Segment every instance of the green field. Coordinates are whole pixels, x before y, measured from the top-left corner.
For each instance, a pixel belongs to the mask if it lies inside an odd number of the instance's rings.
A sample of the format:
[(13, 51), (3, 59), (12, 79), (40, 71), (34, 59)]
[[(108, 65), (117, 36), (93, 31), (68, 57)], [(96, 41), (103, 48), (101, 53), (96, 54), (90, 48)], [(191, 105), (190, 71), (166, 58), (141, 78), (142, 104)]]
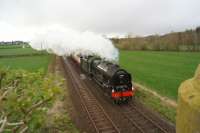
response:
[(35, 53), (40, 54), (41, 53), (42, 54), (46, 52), (42, 51), (37, 51), (33, 49), (28, 47), (29, 48), (14, 48), (10, 49), (12, 48), (4, 49), (6, 48), (2, 49), (0, 47), (0, 56), (7, 55), (15, 55), (30, 54), (37, 54)]
[(169, 97), (175, 99), (177, 99), (177, 94), (178, 88), (181, 82), (192, 77), (193, 77), (195, 71), (197, 67), (200, 62), (200, 53), (182, 52), (159, 52), (137, 51), (120, 51), (120, 65), (131, 73), (134, 81), (139, 83), (156, 91), (161, 94)]
[(7, 49), (18, 48), (22, 48), (24, 46), (22, 45), (0, 45), (0, 49)]
[(42, 69), (46, 71), (48, 67), (48, 65), (52, 57), (53, 56), (47, 55), (43, 55), (41, 56), (32, 56), (24, 57), (8, 58), (0, 58), (0, 67), (4, 67), (8, 68), (7, 67), (11, 69), (24, 69), (30, 71), (37, 71), (38, 69)]
[[(30, 71), (36, 71), (39, 69), (43, 69), (46, 71), (48, 67), (48, 65), (52, 58), (52, 55), (50, 55), (43, 51), (37, 51), (29, 47), (27, 48), (18, 48), (20, 47), (13, 48), (14, 46), (1, 46), (4, 48), (0, 48), (0, 56), (6, 56), (13, 55), (15, 56), (16, 54), (16, 57), (4, 57), (0, 58), (0, 67), (4, 67), (12, 69), (24, 69)], [(34, 56), (31, 54), (40, 54)], [(26, 56), (19, 56), (21, 55), (28, 55)], [(9, 47), (13, 47), (11, 48)]]

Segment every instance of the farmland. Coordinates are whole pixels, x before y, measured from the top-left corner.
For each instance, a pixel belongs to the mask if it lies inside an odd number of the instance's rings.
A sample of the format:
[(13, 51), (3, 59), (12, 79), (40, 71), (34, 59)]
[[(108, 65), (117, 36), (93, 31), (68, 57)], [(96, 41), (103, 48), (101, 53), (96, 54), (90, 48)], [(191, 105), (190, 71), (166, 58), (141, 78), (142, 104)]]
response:
[(45, 52), (43, 51), (37, 51), (31, 48), (10, 48), (6, 49), (4, 48), (0, 48), (0, 56), (12, 55), (16, 55), (31, 54), (45, 54)]
[(51, 56), (49, 55), (39, 55), (41, 56), (36, 56), (24, 57), (8, 58), (0, 58), (0, 66), (7, 67), (11, 69), (24, 69), (30, 71), (35, 71), (39, 69), (45, 69), (45, 71), (48, 66), (49, 62), (51, 58)]
[(194, 52), (195, 53), (189, 52), (160, 52), (138, 51), (120, 51), (120, 65), (131, 73), (134, 81), (154, 90), (162, 95), (167, 96), (173, 99), (177, 99), (177, 94), (178, 88), (181, 82), (192, 77), (196, 69), (196, 68), (200, 62), (200, 53)]
[(24, 69), (30, 71), (37, 71), (38, 69), (42, 69), (47, 70), (48, 65), (51, 59), (52, 59), (52, 55), (47, 54), (45, 51), (37, 51), (29, 47), (23, 48), (19, 46), (13, 46), (7, 45), (9, 46), (1, 46), (0, 49), (0, 67), (8, 68), (13, 69)]
[[(1, 41), (0, 43), (0, 49), (7, 49), (18, 48), (22, 48), (23, 46), (22, 44), (16, 45), (11, 45), (7, 44), (9, 45), (1, 44)], [(24, 45), (24, 46), (28, 46), (29, 45)]]

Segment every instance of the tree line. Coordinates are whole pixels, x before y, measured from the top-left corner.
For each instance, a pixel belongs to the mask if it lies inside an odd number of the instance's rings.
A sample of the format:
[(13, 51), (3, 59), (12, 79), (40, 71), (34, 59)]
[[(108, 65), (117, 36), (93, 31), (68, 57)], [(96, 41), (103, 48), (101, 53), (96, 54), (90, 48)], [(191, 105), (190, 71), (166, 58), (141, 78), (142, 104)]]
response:
[(1, 40), (0, 45), (28, 45), (28, 42), (20, 41), (2, 41)]
[(195, 28), (197, 29), (193, 29), (187, 30), (183, 32), (173, 32), (163, 35), (152, 35), (144, 37), (131, 37), (131, 35), (126, 36), (128, 37), (122, 38), (111, 38), (112, 42), (120, 49), (127, 50), (143, 50), (162, 51), (200, 51), (200, 27)]

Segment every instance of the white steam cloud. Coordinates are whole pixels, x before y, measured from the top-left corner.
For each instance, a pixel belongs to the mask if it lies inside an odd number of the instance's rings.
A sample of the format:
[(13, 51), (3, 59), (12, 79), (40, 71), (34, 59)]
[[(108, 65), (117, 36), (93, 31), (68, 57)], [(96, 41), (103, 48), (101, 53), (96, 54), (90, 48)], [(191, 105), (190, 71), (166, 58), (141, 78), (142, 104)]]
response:
[(61, 56), (66, 55), (68, 56), (72, 54), (79, 54), (84, 55), (95, 54), (99, 56), (108, 60), (118, 61), (118, 51), (114, 46), (110, 40), (105, 38), (102, 36), (89, 31), (83, 32), (77, 31), (69, 28), (65, 28), (60, 26), (52, 26), (42, 30), (40, 34), (39, 32), (30, 43), (30, 44), (34, 49), (41, 50), (47, 50), (48, 52), (52, 52), (56, 54)]

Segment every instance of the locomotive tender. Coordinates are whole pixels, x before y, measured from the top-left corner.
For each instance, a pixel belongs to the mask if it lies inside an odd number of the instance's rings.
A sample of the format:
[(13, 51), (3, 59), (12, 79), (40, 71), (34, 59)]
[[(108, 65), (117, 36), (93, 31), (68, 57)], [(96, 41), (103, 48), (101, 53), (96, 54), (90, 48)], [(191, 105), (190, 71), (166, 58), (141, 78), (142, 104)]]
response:
[(126, 102), (130, 101), (134, 95), (135, 91), (135, 89), (133, 88), (131, 75), (126, 71), (125, 70), (120, 68), (119, 65), (113, 63), (102, 59), (100, 57), (89, 55), (91, 56), (81, 56), (83, 57), (76, 56), (72, 56), (75, 61), (79, 64), (82, 70), (99, 84), (104, 91), (105, 92), (112, 98), (115, 103)]

